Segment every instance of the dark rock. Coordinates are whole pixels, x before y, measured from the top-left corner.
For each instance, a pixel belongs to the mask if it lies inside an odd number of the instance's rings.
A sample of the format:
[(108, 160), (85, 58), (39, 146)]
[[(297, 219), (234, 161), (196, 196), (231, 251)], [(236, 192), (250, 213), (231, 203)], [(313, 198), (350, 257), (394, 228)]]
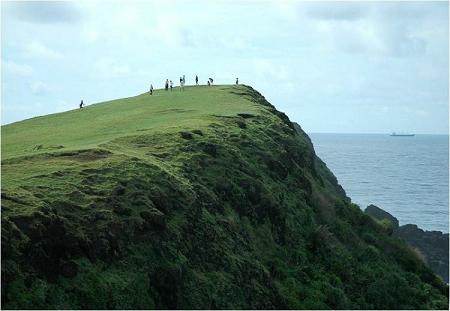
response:
[(365, 213), (378, 220), (387, 220), (393, 225), (392, 236), (402, 239), (408, 244), (417, 250), (434, 273), (442, 278), (445, 282), (449, 283), (449, 233), (445, 234), (439, 231), (424, 231), (414, 224), (407, 224), (400, 227), (398, 220), (389, 213), (374, 205), (370, 205), (365, 209)]
[(376, 206), (371, 204), (365, 209), (365, 213), (380, 221), (385, 219), (392, 223), (394, 229), (398, 228), (399, 227), (399, 223), (398, 219), (391, 215), (391, 214)]
[(393, 236), (403, 239), (410, 245), (418, 249), (421, 254), (425, 257), (426, 262), (433, 271), (442, 278), (445, 282), (449, 283), (449, 234), (438, 231), (425, 231), (412, 224), (406, 224), (394, 230)]

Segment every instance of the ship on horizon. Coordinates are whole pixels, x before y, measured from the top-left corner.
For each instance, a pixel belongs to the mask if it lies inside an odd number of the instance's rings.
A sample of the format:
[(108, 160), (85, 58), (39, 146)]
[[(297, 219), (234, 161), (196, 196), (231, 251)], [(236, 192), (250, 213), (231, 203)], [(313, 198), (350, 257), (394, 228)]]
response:
[(415, 134), (407, 133), (399, 133), (393, 132), (389, 135), (392, 136), (406, 136), (408, 137), (415, 136)]

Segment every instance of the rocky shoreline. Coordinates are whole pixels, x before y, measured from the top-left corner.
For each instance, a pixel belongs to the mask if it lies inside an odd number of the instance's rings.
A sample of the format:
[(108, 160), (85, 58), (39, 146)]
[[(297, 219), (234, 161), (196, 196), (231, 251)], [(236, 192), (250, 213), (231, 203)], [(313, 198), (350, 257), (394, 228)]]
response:
[(403, 240), (414, 249), (435, 274), (442, 278), (447, 283), (449, 283), (449, 233), (443, 233), (440, 231), (427, 231), (420, 229), (416, 224), (408, 224), (400, 226), (397, 218), (380, 208), (374, 205), (370, 205), (365, 209), (365, 213), (369, 215), (385, 225), (389, 233), (393, 236)]

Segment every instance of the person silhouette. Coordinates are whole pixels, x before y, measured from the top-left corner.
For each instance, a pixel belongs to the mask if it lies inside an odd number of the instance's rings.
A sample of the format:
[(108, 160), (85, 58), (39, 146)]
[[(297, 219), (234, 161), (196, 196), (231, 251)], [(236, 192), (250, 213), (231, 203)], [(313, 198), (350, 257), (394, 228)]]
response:
[(180, 77), (180, 91), (184, 91), (184, 82), (183, 77)]
[(151, 83), (150, 88), (150, 95), (154, 94), (153, 93), (153, 86)]
[(198, 84), (198, 76), (196, 74), (195, 80), (197, 86)]
[(238, 85), (239, 84), (238, 79), (237, 77), (236, 79), (236, 85)]
[(81, 104), (80, 102), (79, 107), (80, 109), (83, 108), (84, 102), (83, 104), (83, 100), (81, 100)]

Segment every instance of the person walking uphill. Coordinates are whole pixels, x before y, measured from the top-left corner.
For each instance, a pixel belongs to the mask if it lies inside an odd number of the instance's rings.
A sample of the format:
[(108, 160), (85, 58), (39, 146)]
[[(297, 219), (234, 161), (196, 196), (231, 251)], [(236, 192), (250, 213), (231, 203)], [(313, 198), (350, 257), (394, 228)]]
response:
[(180, 91), (184, 91), (184, 82), (182, 77), (180, 77)]
[(82, 99), (80, 105), (79, 103), (79, 108), (82, 109), (84, 104)]
[(165, 90), (167, 91), (169, 87), (169, 81), (170, 80), (166, 79), (165, 84)]
[(153, 86), (151, 83), (150, 88), (150, 92), (149, 90), (151, 96), (153, 93)]

